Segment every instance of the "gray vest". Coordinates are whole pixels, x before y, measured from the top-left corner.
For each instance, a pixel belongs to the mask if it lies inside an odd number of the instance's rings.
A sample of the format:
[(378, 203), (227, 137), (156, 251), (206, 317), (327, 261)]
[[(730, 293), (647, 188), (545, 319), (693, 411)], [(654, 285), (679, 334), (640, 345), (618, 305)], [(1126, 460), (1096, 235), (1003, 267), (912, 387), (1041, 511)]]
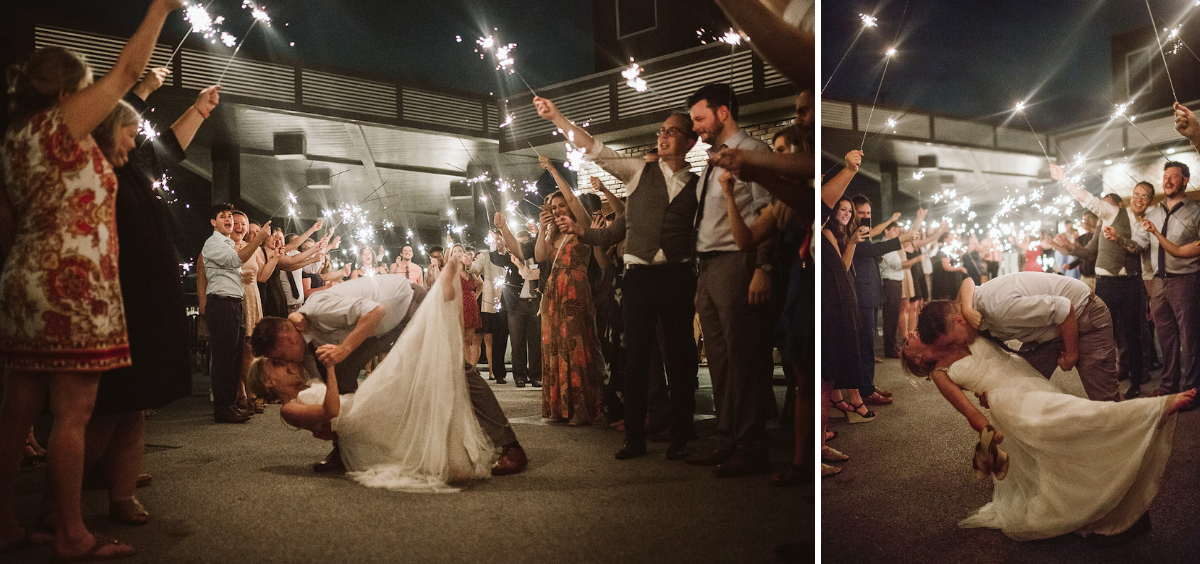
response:
[[(1118, 244), (1107, 239), (1100, 232), (1092, 237), (1097, 240), (1097, 250), (1096, 267), (1111, 273), (1117, 273), (1124, 267), (1126, 275), (1141, 275), (1141, 264), (1140, 255), (1128, 253), (1125, 249)], [(1130, 239), (1132, 231), (1127, 210), (1121, 208), (1113, 221), (1112, 226), (1119, 236)]]
[(674, 199), (670, 200), (665, 179), (658, 163), (646, 163), (636, 188), (628, 199), (626, 211), (626, 252), (640, 258), (648, 263), (652, 262), (658, 251), (662, 250), (668, 262), (680, 262), (694, 256), (696, 231), (693, 225), (698, 206), (696, 192), (698, 177), (691, 175), (687, 184)]

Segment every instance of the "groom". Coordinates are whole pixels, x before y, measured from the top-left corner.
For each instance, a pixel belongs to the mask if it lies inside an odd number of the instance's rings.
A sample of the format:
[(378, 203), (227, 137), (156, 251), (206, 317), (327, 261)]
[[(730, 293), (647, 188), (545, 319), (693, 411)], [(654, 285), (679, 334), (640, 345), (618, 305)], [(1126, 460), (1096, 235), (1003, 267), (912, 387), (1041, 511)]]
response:
[(964, 280), (957, 302), (944, 300), (931, 301), (919, 314), (915, 339), (910, 338), (909, 354), (918, 354), (920, 346), (943, 350), (971, 343), (979, 333), (1000, 342), (1015, 340), (1023, 342), (1017, 353), (1049, 380), (1056, 367), (1068, 371), (1076, 366), (1088, 398), (1095, 401), (1119, 401), (1116, 350), (1110, 313), (1106, 305), (1082, 282), (1068, 277), (1038, 272), (1019, 272), (998, 277), (976, 288), (970, 279)]
[[(313, 294), (300, 309), (285, 318), (265, 317), (257, 324), (251, 340), (252, 351), (255, 356), (267, 357), (271, 363), (300, 365), (310, 379), (321, 377), (318, 361), (334, 363), (339, 392), (343, 394), (357, 391), (359, 372), (376, 356), (388, 353), (426, 295), (426, 289), (411, 282), (402, 274), (388, 274), (355, 279)], [(502, 455), (492, 468), (492, 475), (514, 474), (525, 470), (527, 458), (490, 387), (480, 376), (473, 365), (468, 363), (465, 370), (472, 406), (482, 428), (494, 444), (503, 447)], [(315, 464), (314, 471), (344, 471), (339, 449), (336, 445), (325, 461)]]

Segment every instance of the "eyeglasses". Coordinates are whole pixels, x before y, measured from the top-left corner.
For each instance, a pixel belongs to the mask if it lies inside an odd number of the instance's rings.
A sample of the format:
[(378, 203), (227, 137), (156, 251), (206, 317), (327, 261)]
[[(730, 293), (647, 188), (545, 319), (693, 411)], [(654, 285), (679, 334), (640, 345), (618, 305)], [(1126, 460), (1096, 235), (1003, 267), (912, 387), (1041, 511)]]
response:
[(1132, 200), (1150, 201), (1150, 198), (1148, 195), (1134, 194), (1129, 198)]
[(661, 129), (657, 132), (657, 136), (661, 137), (664, 135), (682, 137), (686, 135), (686, 133), (683, 129), (676, 127), (666, 127), (668, 128)]

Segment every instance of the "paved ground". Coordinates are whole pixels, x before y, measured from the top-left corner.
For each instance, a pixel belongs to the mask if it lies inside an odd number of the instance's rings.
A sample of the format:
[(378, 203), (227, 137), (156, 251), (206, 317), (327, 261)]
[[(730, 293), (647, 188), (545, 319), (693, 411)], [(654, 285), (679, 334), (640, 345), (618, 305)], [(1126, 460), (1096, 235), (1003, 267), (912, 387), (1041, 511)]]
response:
[[(1166, 469), (1159, 494), (1150, 509), (1153, 531), (1124, 547), (1100, 549), (1073, 535), (1040, 541), (1015, 542), (993, 529), (959, 529), (955, 524), (991, 499), (991, 482), (977, 482), (972, 475), (971, 458), (978, 437), (929, 381), (913, 387), (902, 373), (897, 360), (889, 360), (877, 366), (876, 384), (895, 393), (895, 404), (876, 408), (878, 421), (851, 425), (841, 418), (829, 427), (841, 433), (830, 445), (852, 456), (839, 476), (823, 480), (821, 491), (821, 532), (823, 561), (865, 564), (876, 562), (1069, 563), (1096, 564), (1112, 562), (1194, 563), (1200, 561), (1200, 536), (1196, 535), (1200, 514), (1196, 484), (1200, 483), (1200, 448), (1196, 440), (1200, 427), (1200, 410), (1182, 414), (1179, 419), (1171, 459)], [(1057, 372), (1052, 381), (1080, 397), (1085, 397), (1076, 372)], [(1142, 387), (1146, 393), (1156, 388), (1158, 379)]]
[[(85, 491), (84, 512), (91, 527), (135, 545), (139, 553), (130, 562), (479, 562), (512, 563), (641, 562), (776, 562), (775, 545), (814, 538), (815, 500), (811, 488), (770, 488), (766, 476), (717, 480), (709, 470), (663, 459), (666, 443), (650, 443), (651, 455), (625, 463), (612, 458), (623, 437), (605, 427), (573, 428), (539, 423), (540, 391), (514, 388), (510, 379), (508, 385), (494, 387), (531, 459), (527, 473), (482, 481), (460, 494), (409, 494), (364, 488), (344, 478), (312, 474), (309, 465), (327, 454), (329, 445), (282, 423), (275, 405), (245, 425), (213, 425), (206, 393), (176, 402), (149, 420), (144, 469), (154, 475), (154, 483), (137, 494), (152, 514), (149, 525), (128, 528), (108, 520), (105, 491)], [(43, 472), (23, 473), (19, 486), (19, 511), (25, 523), (37, 519), (44, 481)], [(791, 433), (775, 428), (772, 459), (778, 469), (791, 460)], [(42, 548), (0, 557), (6, 563), (47, 561), (52, 551)], [(702, 368), (699, 408), (711, 415), (711, 385)], [(698, 425), (702, 436), (712, 435), (713, 419), (705, 418)], [(197, 389), (207, 390), (207, 382), (197, 380)]]

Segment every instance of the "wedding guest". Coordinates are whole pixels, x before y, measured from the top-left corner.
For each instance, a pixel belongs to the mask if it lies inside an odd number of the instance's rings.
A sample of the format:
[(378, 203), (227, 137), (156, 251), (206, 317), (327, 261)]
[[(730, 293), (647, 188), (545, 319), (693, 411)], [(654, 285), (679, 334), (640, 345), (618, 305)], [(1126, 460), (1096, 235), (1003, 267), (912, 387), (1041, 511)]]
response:
[[(10, 111), (4, 142), (2, 216), (14, 219), (1, 246), (7, 250), (7, 261), (0, 277), (0, 301), (10, 307), (0, 308), (0, 346), (3, 350), (5, 398), (0, 415), (0, 550), (53, 543), (57, 559), (118, 558), (132, 554), (133, 548), (89, 532), (83, 521), (80, 501), (84, 455), (84, 438), (102, 372), (130, 365), (130, 352), (120, 293), (115, 211), (117, 179), (90, 134), (140, 78), (168, 13), (181, 6), (179, 0), (154, 0), (147, 15), (108, 73), (93, 84), (92, 72), (82, 57), (64, 48), (40, 48), (25, 64), (8, 68)], [(55, 507), (55, 535), (35, 534), (19, 525), (15, 492), (25, 438), (49, 396), (53, 418), (48, 474)], [(89, 202), (93, 213), (75, 212), (83, 202)], [(81, 283), (91, 290), (85, 295), (78, 292)], [(59, 221), (41, 221), (34, 218), (55, 218)], [(12, 304), (32, 304), (19, 309)]]
[(462, 268), (457, 269), (458, 273), (463, 305), (463, 337), (465, 362), (475, 366), (480, 356), (480, 345), (482, 341), (482, 334), (477, 332), (482, 326), (480, 312), (479, 297), (482, 291), (481, 287), (482, 283), (478, 276), (470, 272), (473, 256), (473, 249), (469, 252), (461, 244), (455, 244), (451, 246), (450, 254), (452, 258), (462, 263)]
[(431, 288), (444, 264), (443, 257), (444, 248), (440, 246), (432, 246), (429, 252), (430, 263), (425, 272), (424, 281), (424, 285), (426, 289)]
[(160, 86), (167, 69), (154, 69), (92, 133), (96, 143), (109, 162), (117, 166), (118, 189), (116, 200), (117, 236), (122, 243), (118, 267), (133, 365), (105, 372), (101, 377), (93, 416), (88, 425), (86, 456), (88, 468), (100, 463), (108, 482), (110, 516), (127, 524), (145, 524), (149, 514), (135, 497), (136, 485), (142, 478), (141, 470), (145, 431), (144, 409), (156, 409), (191, 393), (191, 361), (188, 348), (189, 330), (179, 266), (181, 261), (171, 238), (170, 212), (155, 189), (154, 180), (162, 176), (164, 164), (181, 162), (194, 135), (219, 102), (219, 86), (203, 89), (195, 102), (166, 132), (133, 148), (128, 131), (136, 132), (147, 106), (143, 99)]
[(390, 274), (403, 274), (412, 282), (418, 284), (423, 284), (423, 269), (418, 265), (412, 262), (414, 254), (412, 245), (406, 244), (401, 249), (400, 255), (390, 269)]
[[(690, 329), (695, 313), (695, 228), (693, 224), (698, 203), (696, 190), (699, 180), (684, 157), (698, 139), (687, 114), (673, 114), (662, 122), (652, 160), (623, 156), (596, 139), (563, 116), (549, 99), (535, 99), (539, 115), (566, 131), (570, 131), (578, 146), (588, 152), (585, 157), (625, 184), (628, 200), (625, 212), (604, 229), (589, 229), (581, 222), (571, 222), (580, 241), (604, 249), (624, 241), (625, 249), (620, 259), (626, 267), (621, 280), (621, 324), (624, 329), (624, 425), (626, 442), (615, 455), (617, 459), (630, 459), (646, 454), (646, 419), (653, 351), (659, 349), (670, 397), (670, 443), (666, 456), (673, 461), (688, 457), (688, 442), (694, 435), (695, 390), (697, 385), (697, 353)], [(569, 189), (559, 190), (577, 215), (584, 210)], [(545, 160), (542, 165), (558, 177), (556, 170)]]
[(490, 251), (480, 251), (473, 260), (471, 270), (482, 279), (482, 291), (480, 304), (484, 353), (489, 367), (489, 379), (494, 379), (497, 384), (506, 384), (507, 370), (504, 360), (507, 348), (508, 334), (507, 312), (502, 311), (502, 292), (506, 276), (505, 269), (491, 262), (491, 252), (499, 251), (505, 254), (507, 250), (502, 236), (497, 229), (488, 235)]
[(512, 349), (513, 378), (516, 388), (523, 388), (527, 384), (540, 388), (542, 375), (540, 322), (538, 315), (541, 293), (539, 281), (540, 273), (534, 260), (535, 244), (529, 232), (522, 230), (518, 236), (513, 236), (502, 213), (497, 212), (493, 219), (495, 228), (499, 230), (508, 254), (493, 250), (490, 259), (493, 264), (504, 267), (506, 271), (505, 285), (502, 297), (502, 309), (507, 312), (507, 320)]

